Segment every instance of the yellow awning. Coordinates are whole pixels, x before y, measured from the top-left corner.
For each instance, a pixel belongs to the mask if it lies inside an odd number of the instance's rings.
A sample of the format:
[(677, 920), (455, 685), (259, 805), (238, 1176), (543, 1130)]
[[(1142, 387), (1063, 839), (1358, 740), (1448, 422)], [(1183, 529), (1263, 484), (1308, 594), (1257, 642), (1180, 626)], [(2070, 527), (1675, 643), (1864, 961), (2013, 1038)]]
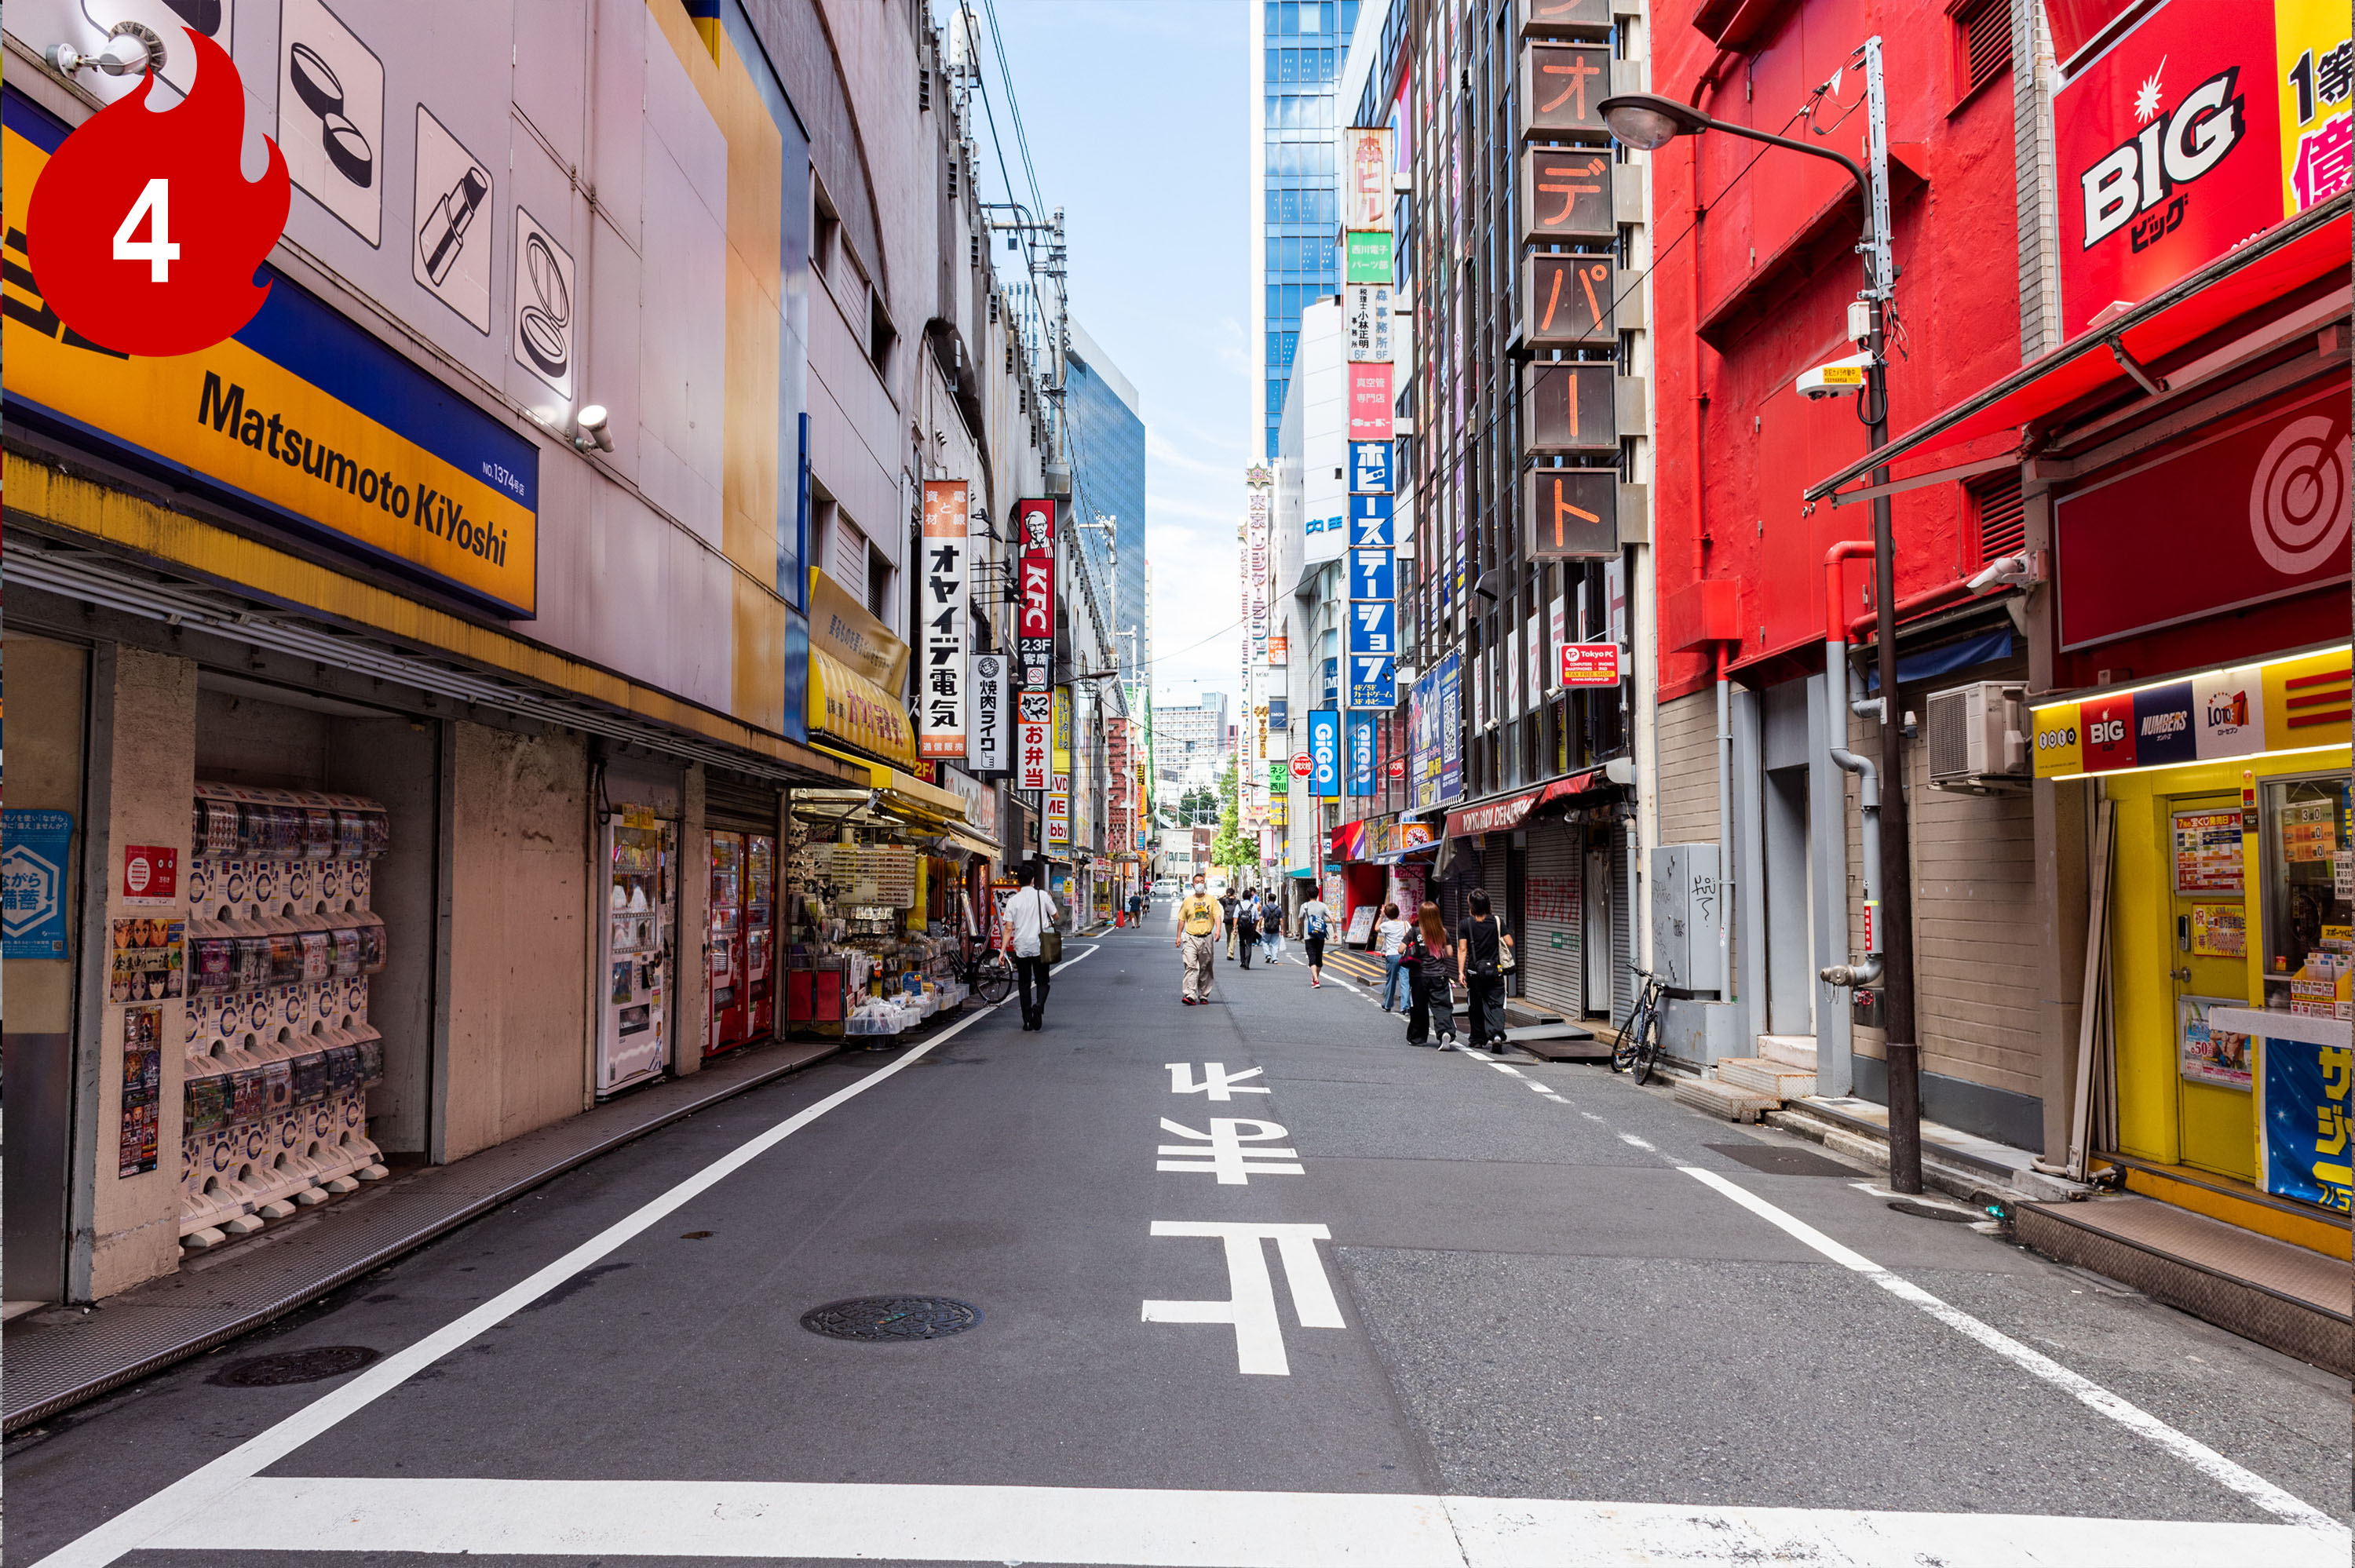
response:
[[(811, 649), (805, 718), (814, 743), (819, 735), (870, 755), (862, 758), (847, 758), (872, 768), (876, 758), (911, 767), (917, 759), (916, 741), (904, 705), (878, 684), (821, 650)], [(816, 746), (831, 755), (842, 756), (828, 747)]]
[(964, 800), (955, 793), (929, 783), (903, 770), (813, 743), (817, 749), (868, 768), (870, 787), (879, 792), (879, 806), (901, 815), (919, 817), (944, 822), (962, 823), (965, 816)]

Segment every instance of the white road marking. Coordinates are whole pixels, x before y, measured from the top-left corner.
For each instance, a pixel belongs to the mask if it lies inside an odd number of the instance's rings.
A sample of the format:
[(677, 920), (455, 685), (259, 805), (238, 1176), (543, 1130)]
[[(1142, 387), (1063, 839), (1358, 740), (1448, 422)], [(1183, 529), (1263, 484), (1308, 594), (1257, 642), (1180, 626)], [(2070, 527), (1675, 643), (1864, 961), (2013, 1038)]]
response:
[(1171, 1075), (1171, 1092), (1176, 1094), (1204, 1093), (1210, 1101), (1230, 1101), (1233, 1093), (1268, 1094), (1272, 1092), (1268, 1086), (1243, 1084), (1242, 1080), (1260, 1076), (1264, 1070), (1261, 1067), (1252, 1067), (1231, 1074), (1226, 1072), (1221, 1062), (1204, 1063), (1201, 1082), (1192, 1082), (1191, 1064), (1172, 1063), (1165, 1065)]
[(1231, 1297), (1226, 1300), (1144, 1300), (1143, 1321), (1165, 1323), (1223, 1323), (1234, 1326), (1240, 1373), (1288, 1376), (1288, 1363), (1262, 1242), (1274, 1240), (1295, 1315), (1302, 1328), (1346, 1328), (1315, 1243), (1331, 1238), (1325, 1224), (1209, 1222), (1153, 1222), (1149, 1234), (1155, 1236), (1217, 1238), (1223, 1242)]
[(2343, 1555), (2353, 1537), (2337, 1520), (2125, 1400), (1895, 1275), (1717, 1172), (1684, 1166), (1684, 1172), (1725, 1195), (1832, 1261), (1862, 1275), (2039, 1378), (2068, 1393), (2088, 1406), (2179, 1457), (2208, 1478), (2263, 1509), (2306, 1530), (2333, 1534)]
[[(1246, 1118), (1212, 1118), (1209, 1132), (1198, 1132), (1165, 1118), (1160, 1126), (1170, 1134), (1208, 1142), (1206, 1147), (1165, 1144), (1157, 1147), (1156, 1172), (1215, 1172), (1218, 1185), (1248, 1185), (1249, 1175), (1305, 1174), (1295, 1149), (1251, 1147), (1286, 1137), (1285, 1128), (1269, 1121)], [(1245, 1127), (1258, 1129), (1250, 1133), (1240, 1130)]]
[[(506, 1290), (423, 1339), (378, 1361), (345, 1383), (43, 1559), (36, 1568), (102, 1568), (189, 1518), (217, 1509), (222, 1495), (338, 1425), (443, 1357), (516, 1314), (826, 1114), (890, 1077), (1008, 1002), (986, 1006), (893, 1061), (761, 1133)], [(1058, 974), (1099, 949), (1092, 947), (1053, 968)]]
[(1581, 1115), (1591, 1121), (1604, 1123), (1605, 1118), (1590, 1111), (1582, 1111)]
[(1488, 1065), (1499, 1071), (1518, 1077), (1523, 1075), (1518, 1068), (1506, 1063), (1491, 1061)]
[(1657, 1152), (1656, 1147), (1638, 1136), (1622, 1131), (1616, 1135), (1624, 1142), (1650, 1152)]
[(2016, 1515), (1732, 1507), (1419, 1495), (971, 1486), (613, 1480), (499, 1480), (250, 1478), (157, 1544), (189, 1551), (704, 1557), (770, 1561), (878, 1559), (909, 1562), (1093, 1563), (1154, 1568), (1326, 1568), (1348, 1563), (1410, 1568), (1635, 1568), (1669, 1563), (1770, 1563), (1797, 1568), (2141, 1568), (2159, 1563), (2189, 1568), (2345, 1568), (2344, 1546), (2328, 1532), (2280, 1525)]

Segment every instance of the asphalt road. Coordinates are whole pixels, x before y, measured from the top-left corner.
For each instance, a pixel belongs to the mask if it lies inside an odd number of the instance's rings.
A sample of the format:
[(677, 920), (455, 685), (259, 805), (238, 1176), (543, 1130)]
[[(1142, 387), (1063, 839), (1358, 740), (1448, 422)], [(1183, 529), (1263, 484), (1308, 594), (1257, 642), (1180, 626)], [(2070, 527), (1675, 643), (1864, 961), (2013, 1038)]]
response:
[[(1895, 1213), (1870, 1178), (1780, 1134), (1710, 1121), (1597, 1068), (1412, 1049), (1359, 986), (1220, 961), (1213, 1005), (1181, 1008), (1171, 928), (1158, 914), (1144, 928), (1072, 943), (1038, 1034), (1007, 1004), (927, 1046), (850, 1054), (672, 1127), (566, 1177), (274, 1328), (19, 1436), (5, 1449), (6, 1553), (12, 1564), (343, 1564), (827, 1562), (1220, 1563), (2347, 1563), (2350, 1448), (2347, 1383), (1959, 1224)], [(979, 1308), (971, 1330), (926, 1342), (843, 1342), (801, 1327), (812, 1307), (879, 1294), (936, 1294)], [(230, 1387), (218, 1375), (251, 1356), (336, 1345), (378, 1352), (363, 1371), (292, 1387)], [(1760, 1169), (1788, 1150), (1806, 1175)]]

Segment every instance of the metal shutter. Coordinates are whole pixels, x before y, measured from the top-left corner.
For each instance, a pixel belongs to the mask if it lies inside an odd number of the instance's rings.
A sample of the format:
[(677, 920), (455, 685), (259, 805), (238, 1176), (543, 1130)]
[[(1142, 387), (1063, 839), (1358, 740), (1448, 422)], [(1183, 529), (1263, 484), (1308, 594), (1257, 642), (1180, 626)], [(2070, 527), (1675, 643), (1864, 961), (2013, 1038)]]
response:
[(1624, 1025), (1631, 1015), (1635, 1001), (1635, 982), (1630, 965), (1635, 961), (1632, 894), (1626, 836), (1623, 829), (1612, 833), (1612, 873), (1613, 876), (1612, 932), (1613, 984), (1610, 1014), (1614, 1028)]
[[(1510, 834), (1499, 832), (1489, 835), (1489, 847), (1484, 863), (1482, 885), (1487, 893), (1492, 916), (1503, 928), (1510, 928), (1513, 918), (1509, 895)], [(1519, 990), (1516, 975), (1505, 977), (1504, 994), (1508, 999), (1516, 997)], [(1466, 917), (1470, 914), (1467, 898)]]
[(779, 789), (773, 783), (752, 783), (708, 772), (705, 781), (705, 824), (709, 830), (756, 832), (775, 836), (780, 820)]
[(1523, 888), (1525, 907), (1522, 930), (1515, 932), (1526, 999), (1574, 1021), (1583, 1012), (1582, 863), (1580, 830), (1561, 821), (1536, 821), (1528, 828)]

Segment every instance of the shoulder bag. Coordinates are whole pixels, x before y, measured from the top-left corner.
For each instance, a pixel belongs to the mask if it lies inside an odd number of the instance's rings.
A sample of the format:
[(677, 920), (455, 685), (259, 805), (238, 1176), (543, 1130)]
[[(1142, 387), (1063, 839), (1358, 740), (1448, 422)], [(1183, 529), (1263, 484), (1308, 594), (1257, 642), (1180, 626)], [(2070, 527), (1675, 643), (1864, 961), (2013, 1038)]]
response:
[(1042, 904), (1047, 895), (1034, 888), (1034, 896), (1042, 901), (1039, 959), (1050, 969), (1062, 961), (1062, 934), (1052, 923), (1051, 904)]

